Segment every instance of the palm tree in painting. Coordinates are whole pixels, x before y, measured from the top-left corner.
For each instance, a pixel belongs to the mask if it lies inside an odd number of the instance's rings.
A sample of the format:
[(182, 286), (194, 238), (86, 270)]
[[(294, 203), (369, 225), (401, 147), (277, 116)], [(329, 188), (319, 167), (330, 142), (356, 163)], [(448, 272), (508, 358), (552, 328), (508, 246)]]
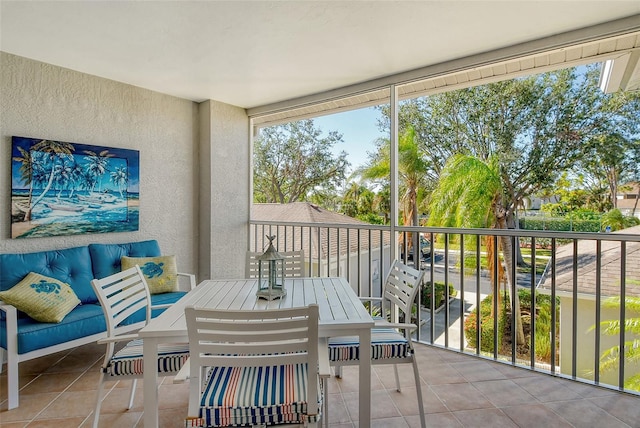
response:
[(93, 192), (95, 188), (95, 184), (98, 184), (98, 191), (102, 190), (101, 189), (101, 177), (106, 173), (108, 168), (109, 158), (115, 155), (108, 153), (108, 150), (104, 150), (97, 154), (94, 152), (89, 150), (85, 150), (84, 153), (88, 155), (86, 159), (86, 169), (88, 173), (94, 176), (96, 180), (91, 188), (91, 192)]
[[(30, 188), (29, 195), (29, 205), (25, 213), (24, 221), (30, 221), (33, 208), (38, 204), (50, 189), (54, 182), (55, 177), (58, 170), (59, 162), (63, 159), (73, 158), (71, 154), (74, 149), (73, 145), (69, 143), (49, 140), (42, 140), (30, 147), (29, 151), (19, 148), (21, 156), (14, 159), (22, 163), (20, 170), (24, 182), (29, 184)], [(32, 202), (33, 189), (35, 185), (46, 183), (44, 189), (36, 199)]]
[(126, 185), (128, 181), (127, 171), (126, 167), (116, 167), (115, 171), (111, 172), (111, 180), (118, 188), (121, 198), (124, 198), (123, 193), (123, 189)]
[[(431, 196), (428, 225), (439, 227), (474, 228), (492, 228), (507, 229), (506, 210), (502, 202), (503, 195), (502, 182), (496, 168), (475, 157), (463, 155), (454, 155), (446, 163), (442, 171), (436, 188)], [(508, 236), (500, 236), (499, 243), (506, 267), (504, 271), (510, 291), (515, 301), (515, 307), (512, 313), (516, 320), (516, 337), (518, 343), (524, 343), (525, 338), (520, 313), (519, 299), (511, 267), (514, 263), (512, 241)], [(489, 267), (494, 286), (494, 293), (500, 294), (499, 288), (500, 276), (500, 265), (498, 265), (498, 273), (497, 277), (493, 275), (494, 269)], [(487, 245), (487, 252), (493, 253), (486, 256), (490, 263), (494, 260), (494, 245)], [(487, 242), (491, 244), (493, 240), (490, 236)]]
[(62, 191), (68, 188), (74, 184), (73, 176), (75, 163), (72, 158), (70, 159), (62, 159), (57, 168), (55, 178), (55, 182), (57, 186), (58, 190), (57, 198), (60, 199), (62, 196)]
[(84, 171), (82, 167), (78, 163), (74, 161), (70, 173), (71, 191), (68, 198), (73, 198), (76, 190), (83, 188), (84, 184)]
[(82, 169), (79, 179), (79, 188), (85, 189), (90, 191), (95, 187), (97, 180), (95, 176), (91, 173), (88, 171), (84, 169)]
[[(29, 191), (24, 221), (30, 220), (30, 211), (28, 209), (31, 205), (34, 183), (33, 178), (35, 165), (31, 155), (33, 153), (19, 146), (17, 148), (20, 153), (20, 156), (13, 157), (14, 161), (20, 162), (20, 170), (21, 181), (25, 184), (29, 186)], [(23, 207), (17, 207), (22, 210)], [(26, 218), (28, 214), (29, 218)]]

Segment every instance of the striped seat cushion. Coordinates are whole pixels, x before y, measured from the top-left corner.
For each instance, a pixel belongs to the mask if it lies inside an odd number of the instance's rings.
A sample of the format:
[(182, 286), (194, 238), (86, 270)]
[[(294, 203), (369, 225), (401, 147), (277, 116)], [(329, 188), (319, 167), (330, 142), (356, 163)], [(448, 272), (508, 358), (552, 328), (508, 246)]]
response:
[[(247, 367), (243, 368), (215, 367), (211, 368), (201, 399), (199, 417), (190, 417), (185, 420), (185, 427), (201, 427), (248, 426), (260, 424), (273, 425), (273, 424), (315, 422), (319, 421), (319, 415), (307, 416), (307, 364), (302, 364), (267, 367)], [(319, 385), (317, 385), (319, 401), (318, 406), (319, 412), (322, 407)]]
[[(371, 354), (373, 360), (395, 358), (404, 358), (410, 356), (410, 349), (409, 344), (406, 338), (394, 329), (390, 328), (373, 328), (371, 340)], [(329, 352), (329, 360), (333, 362), (346, 361), (354, 361), (359, 360), (359, 336), (346, 336), (342, 337), (333, 337), (328, 340)]]
[[(133, 375), (143, 375), (143, 341), (139, 339), (130, 342), (113, 356), (108, 366), (102, 370), (112, 376)], [(163, 373), (178, 372), (189, 356), (189, 348), (188, 344), (176, 344), (168, 343), (158, 345), (158, 372)]]

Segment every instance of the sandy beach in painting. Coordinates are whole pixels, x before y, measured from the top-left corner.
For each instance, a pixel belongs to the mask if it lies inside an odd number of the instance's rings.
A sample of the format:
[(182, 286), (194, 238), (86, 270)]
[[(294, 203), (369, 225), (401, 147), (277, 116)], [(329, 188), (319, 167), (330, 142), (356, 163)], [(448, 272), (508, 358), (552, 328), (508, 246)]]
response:
[[(78, 211), (72, 211), (52, 209), (46, 206), (56, 206), (50, 198), (46, 198), (37, 205), (32, 213), (32, 221), (24, 221), (24, 211), (28, 204), (28, 196), (13, 196), (11, 215), (12, 219), (11, 234), (12, 238), (22, 238), (34, 236), (46, 236), (52, 231), (63, 229), (73, 230), (77, 233), (95, 233), (109, 231), (130, 230), (125, 223), (121, 228), (117, 217), (114, 221), (105, 221), (104, 218), (114, 217), (112, 212), (118, 212), (121, 221), (127, 222), (133, 214), (137, 219), (139, 207), (139, 199), (133, 198), (126, 200), (118, 199), (113, 203), (108, 204), (77, 203)], [(95, 223), (96, 219), (103, 219), (102, 223), (109, 223), (100, 225)]]

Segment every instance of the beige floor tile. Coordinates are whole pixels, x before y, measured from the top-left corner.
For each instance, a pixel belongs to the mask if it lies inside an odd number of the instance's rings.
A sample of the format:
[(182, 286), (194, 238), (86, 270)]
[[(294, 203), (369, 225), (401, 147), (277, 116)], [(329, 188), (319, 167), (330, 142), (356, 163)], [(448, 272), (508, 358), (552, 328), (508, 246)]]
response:
[(493, 408), (481, 409), (467, 410), (454, 412), (454, 416), (459, 420), (462, 426), (472, 428), (484, 427), (499, 428), (518, 428), (518, 426), (504, 413), (501, 410)]
[(95, 404), (95, 398), (94, 394), (88, 394), (83, 391), (78, 391), (74, 392), (63, 392), (50, 403), (51, 404), (38, 415), (36, 419), (45, 419), (77, 417), (86, 417), (92, 412)]
[(640, 398), (621, 394), (616, 394), (603, 397), (588, 399), (588, 401), (604, 410), (631, 426), (640, 426)]
[(79, 373), (55, 373), (53, 374), (45, 373), (38, 376), (26, 386), (20, 390), (21, 396), (46, 392), (62, 392), (66, 389), (82, 375)]
[(44, 393), (40, 394), (36, 394), (21, 396), (19, 400), (19, 407), (11, 410), (7, 410), (7, 402), (3, 403), (0, 413), (0, 422), (5, 423), (19, 421), (30, 421), (41, 412), (54, 400), (61, 394), (58, 393)]
[[(99, 421), (99, 428), (112, 428), (116, 427), (121, 428), (133, 428), (142, 420), (142, 412), (122, 412), (120, 413), (101, 414)], [(81, 428), (90, 428), (93, 423), (93, 416), (90, 416), (81, 426)]]
[(73, 428), (80, 427), (86, 418), (82, 417), (78, 417), (74, 418), (49, 419), (43, 420), (36, 420), (28, 424), (26, 428)]
[[(581, 427), (595, 421), (608, 427), (637, 427), (640, 419), (640, 397), (542, 374), (494, 362), (423, 345), (416, 345), (427, 425), (431, 427), (532, 427), (543, 426), (564, 427), (568, 424)], [(89, 345), (20, 364), (22, 391), (19, 408), (7, 412), (6, 387), (6, 372), (0, 375), (0, 424), (2, 428), (33, 427), (91, 427), (99, 369), (104, 350), (103, 346)], [(412, 366), (399, 365), (402, 393), (395, 392), (395, 379), (392, 365), (374, 366), (372, 374), (372, 427), (420, 427)], [(139, 379), (133, 409), (127, 410), (131, 381), (110, 381), (105, 383), (105, 396), (100, 417), (100, 427), (143, 427), (143, 382)], [(329, 378), (329, 423), (332, 428), (358, 427), (359, 409), (359, 378), (357, 366), (344, 367), (343, 379)], [(161, 379), (159, 390), (160, 427), (171, 428), (182, 425), (188, 407), (188, 383), (173, 384), (171, 376)]]
[(570, 428), (573, 426), (566, 421), (550, 409), (542, 404), (528, 404), (510, 407), (506, 407), (501, 409), (512, 421), (522, 428), (534, 428), (545, 427)]

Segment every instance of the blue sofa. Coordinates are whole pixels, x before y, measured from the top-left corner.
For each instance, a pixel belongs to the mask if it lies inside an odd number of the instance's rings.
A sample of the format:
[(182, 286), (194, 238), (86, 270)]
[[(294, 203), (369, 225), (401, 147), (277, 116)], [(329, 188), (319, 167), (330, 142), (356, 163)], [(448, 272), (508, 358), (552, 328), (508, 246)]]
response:
[[(85, 246), (56, 250), (17, 254), (0, 254), (0, 291), (8, 290), (18, 283), (30, 272), (34, 272), (63, 281), (71, 286), (81, 302), (59, 323), (45, 323), (36, 321), (14, 307), (0, 302), (0, 362), (6, 352), (9, 401), (8, 409), (18, 407), (18, 363), (93, 342), (105, 336), (106, 326), (102, 310), (90, 282), (94, 278), (103, 278), (121, 270), (121, 260), (122, 256), (137, 257), (153, 257), (162, 255), (157, 240), (146, 241), (118, 244), (92, 244)], [(174, 292), (152, 295), (153, 306), (174, 303), (188, 291), (187, 290)], [(127, 325), (122, 329), (133, 330), (142, 327), (145, 317), (144, 311), (140, 311), (127, 319)], [(188, 289), (195, 288), (195, 275), (177, 274), (188, 279)], [(152, 311), (152, 316), (157, 316), (163, 309)]]

